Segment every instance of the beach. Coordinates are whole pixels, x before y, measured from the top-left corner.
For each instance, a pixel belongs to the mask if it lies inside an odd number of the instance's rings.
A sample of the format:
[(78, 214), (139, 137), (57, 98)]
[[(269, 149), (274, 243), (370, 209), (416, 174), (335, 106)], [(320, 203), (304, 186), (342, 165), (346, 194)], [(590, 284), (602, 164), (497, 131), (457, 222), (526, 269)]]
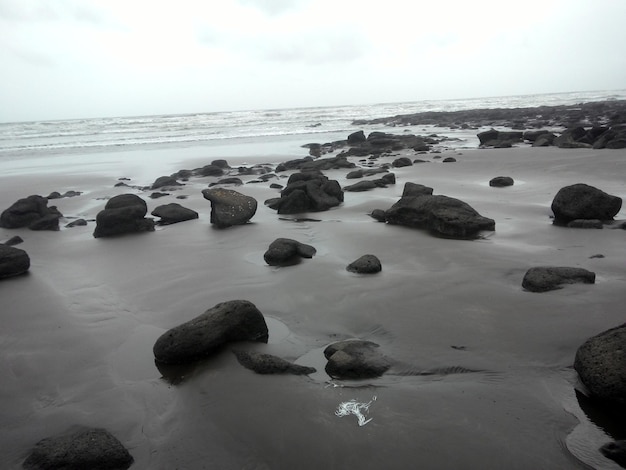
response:
[[(106, 428), (131, 452), (137, 469), (428, 468), (530, 469), (620, 468), (597, 451), (604, 443), (626, 436), (608, 432), (616, 423), (592, 421), (572, 364), (578, 347), (588, 338), (624, 322), (624, 229), (573, 229), (554, 225), (550, 205), (559, 188), (582, 182), (624, 199), (625, 150), (515, 146), (508, 148), (444, 148), (438, 153), (417, 154), (411, 149), (380, 157), (376, 164), (390, 163), (402, 155), (427, 161), (393, 169), (397, 183), (365, 192), (345, 192), (342, 205), (300, 217), (278, 214), (262, 202), (281, 195), (270, 183), (284, 184), (292, 171), (278, 172), (266, 181), (236, 171), (237, 166), (270, 165), (309, 155), (301, 146), (313, 135), (273, 144), (267, 139), (210, 148), (197, 145), (140, 148), (131, 152), (104, 150), (87, 161), (78, 154), (6, 165), (1, 177), (2, 211), (21, 197), (73, 190), (82, 194), (49, 201), (64, 215), (59, 232), (0, 228), (0, 243), (19, 234), (32, 263), (28, 274), (0, 281), (2, 333), (0, 371), (3, 376), (0, 441), (6, 468), (18, 468), (36, 441), (78, 426)], [(318, 370), (307, 376), (259, 375), (241, 366), (229, 347), (172, 378), (154, 363), (153, 344), (162, 334), (219, 303), (236, 299), (249, 300), (265, 315), (270, 341), (236, 346), (275, 355)], [(431, 186), (435, 193), (459, 198), (496, 223), (495, 230), (473, 240), (445, 239), (417, 229), (377, 222), (369, 214), (375, 209), (389, 209), (401, 196), (406, 182)], [(192, 177), (165, 196), (152, 200), (150, 186), (156, 177), (208, 164), (216, 158), (225, 158), (244, 185), (230, 188), (258, 200), (258, 210), (248, 224), (219, 229), (210, 224), (211, 203), (200, 192), (220, 177)], [(149, 213), (160, 204), (175, 202), (200, 213), (196, 220), (156, 227), (155, 232), (94, 239), (95, 218), (110, 197), (128, 192), (145, 199)], [(401, 366), (377, 379), (333, 381), (324, 371), (324, 347), (343, 338), (371, 340)], [(528, 268), (545, 265), (581, 267), (596, 272), (596, 284), (575, 284), (538, 294), (522, 289), (521, 281)], [(270, 267), (262, 257), (270, 243), (281, 236), (314, 246), (316, 255), (292, 266)], [(367, 425), (359, 427), (354, 416), (337, 417), (338, 404), (353, 399), (370, 404)], [(369, 276), (347, 272), (346, 266), (364, 253), (378, 256), (383, 272)], [(344, 187), (353, 183), (343, 168), (323, 172)], [(505, 188), (489, 187), (491, 177), (510, 175), (516, 184)], [(64, 227), (77, 217), (88, 221), (87, 226)], [(368, 166), (364, 158), (348, 157), (358, 167)], [(625, 208), (614, 219), (626, 220)]]

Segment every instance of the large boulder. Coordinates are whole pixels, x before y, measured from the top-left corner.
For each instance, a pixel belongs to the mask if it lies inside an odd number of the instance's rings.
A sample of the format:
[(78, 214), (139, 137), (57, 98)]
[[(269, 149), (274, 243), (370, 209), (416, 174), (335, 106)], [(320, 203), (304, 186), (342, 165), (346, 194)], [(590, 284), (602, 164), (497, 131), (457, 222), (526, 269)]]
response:
[(271, 208), (278, 211), (279, 214), (294, 214), (306, 212), (314, 212), (325, 211), (342, 203), (344, 199), (344, 193), (337, 180), (330, 180), (325, 176), (317, 172), (303, 172), (301, 173), (295, 173), (290, 176), (287, 186), (281, 191), (281, 197), (268, 200), (264, 203)]
[(467, 203), (457, 199), (441, 195), (421, 195), (419, 196), (407, 196), (403, 197), (384, 213), (387, 223), (425, 229), (437, 235), (448, 238), (465, 239), (476, 238), (481, 231), (495, 231), (495, 221), (481, 215)]
[(325, 370), (332, 378), (339, 379), (362, 379), (380, 377), (392, 366), (391, 361), (378, 351), (379, 345), (370, 341), (356, 340), (347, 340), (331, 344), (324, 351), (324, 355), (328, 361)]
[(203, 197), (211, 202), (211, 211), (210, 222), (218, 227), (223, 228), (247, 223), (255, 214), (257, 209), (257, 203), (256, 199), (233, 190), (222, 188), (214, 188), (202, 190)]
[(346, 268), (348, 271), (360, 274), (374, 274), (382, 271), (382, 266), (380, 261), (375, 255), (367, 254), (360, 257), (356, 260), (349, 264)]
[(571, 185), (559, 189), (552, 202), (551, 207), (555, 217), (554, 223), (565, 225), (569, 222), (576, 219), (588, 219), (611, 220), (620, 211), (622, 204), (622, 199), (616, 196), (610, 195), (599, 189), (582, 183)]
[(250, 341), (268, 343), (268, 330), (264, 317), (254, 304), (245, 300), (232, 300), (215, 305), (197, 317), (189, 321), (169, 330), (156, 340), (153, 350), (156, 361), (165, 364), (186, 364), (210, 356), (226, 343), (241, 341)]
[(574, 368), (577, 372), (582, 382), (586, 387), (592, 397), (626, 406), (626, 323), (617, 327), (610, 329), (588, 339), (577, 350), (574, 363)]
[(264, 254), (264, 259), (266, 263), (272, 266), (281, 266), (294, 264), (300, 261), (300, 258), (311, 258), (315, 255), (316, 250), (313, 246), (301, 243), (296, 240), (284, 238), (278, 238), (271, 243), (268, 249)]
[(96, 219), (96, 227), (93, 234), (95, 238), (115, 236), (130, 233), (147, 232), (154, 231), (154, 220), (149, 218), (144, 218), (147, 212), (147, 204), (143, 199), (134, 194), (121, 194), (113, 197), (107, 201), (104, 209), (97, 214)]
[(562, 288), (564, 284), (584, 283), (589, 284), (595, 283), (595, 273), (582, 268), (572, 267), (562, 267), (543, 266), (531, 268), (526, 272), (522, 281), (522, 287), (527, 290), (533, 292), (545, 292)]
[(12, 229), (17, 228), (27, 227), (33, 230), (59, 230), (59, 220), (62, 215), (55, 206), (47, 207), (48, 199), (39, 195), (32, 195), (25, 198), (20, 199), (0, 214), (0, 227)]
[(150, 214), (160, 218), (159, 225), (167, 225), (181, 222), (196, 219), (200, 216), (196, 211), (186, 208), (177, 203), (169, 203), (169, 204), (158, 206)]
[(238, 350), (234, 352), (240, 364), (246, 368), (260, 374), (281, 374), (306, 375), (317, 372), (313, 367), (302, 366), (273, 355), (260, 353), (251, 351), (244, 351)]
[(26, 470), (50, 470), (54, 469), (73, 470), (126, 470), (132, 465), (134, 460), (126, 448), (114, 436), (104, 429), (84, 429), (65, 435), (47, 438), (39, 441), (24, 462), (22, 467)]
[(0, 279), (19, 275), (27, 272), (30, 267), (30, 259), (28, 255), (24, 250), (3, 244), (0, 244)]

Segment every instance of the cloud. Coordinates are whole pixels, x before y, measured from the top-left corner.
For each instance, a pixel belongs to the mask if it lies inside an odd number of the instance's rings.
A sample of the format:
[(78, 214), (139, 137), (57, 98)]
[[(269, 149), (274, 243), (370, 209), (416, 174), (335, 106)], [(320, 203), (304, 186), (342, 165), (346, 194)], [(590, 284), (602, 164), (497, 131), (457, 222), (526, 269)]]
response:
[(239, 3), (244, 6), (252, 7), (271, 15), (279, 15), (290, 11), (297, 10), (310, 1), (308, 0), (239, 0)]

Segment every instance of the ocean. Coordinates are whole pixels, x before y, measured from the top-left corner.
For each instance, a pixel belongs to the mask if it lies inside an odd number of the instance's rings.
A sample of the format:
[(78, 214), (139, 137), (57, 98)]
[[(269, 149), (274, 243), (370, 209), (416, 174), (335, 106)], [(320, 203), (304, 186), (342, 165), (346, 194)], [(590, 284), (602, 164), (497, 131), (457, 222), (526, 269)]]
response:
[[(0, 123), (0, 161), (52, 154), (90, 153), (104, 151), (132, 150), (143, 147), (162, 148), (169, 146), (228, 146), (236, 140), (241, 144), (253, 139), (255, 143), (272, 141), (280, 145), (285, 142), (331, 141), (342, 138), (357, 129), (351, 123), (358, 119), (369, 119), (428, 111), (452, 111), (472, 109), (531, 107), (543, 105), (566, 105), (584, 102), (626, 99), (626, 90), (612, 91), (578, 92), (451, 100), (428, 100), (412, 102), (343, 106), (185, 114), (44, 121), (8, 123)], [(462, 145), (475, 144), (471, 136), (461, 133)], [(258, 148), (251, 152), (268, 151)]]

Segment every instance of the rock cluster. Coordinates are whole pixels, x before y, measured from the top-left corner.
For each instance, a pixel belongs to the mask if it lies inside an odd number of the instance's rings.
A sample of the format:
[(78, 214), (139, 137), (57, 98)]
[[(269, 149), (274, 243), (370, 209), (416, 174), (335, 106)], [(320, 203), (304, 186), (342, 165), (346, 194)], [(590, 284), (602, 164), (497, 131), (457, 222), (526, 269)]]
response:
[(107, 201), (104, 209), (97, 214), (96, 219), (96, 227), (93, 234), (95, 238), (116, 236), (129, 233), (148, 232), (154, 231), (154, 223), (153, 219), (145, 218), (147, 211), (147, 204), (143, 199), (134, 194), (121, 194), (113, 197)]
[(48, 207), (48, 199), (39, 195), (33, 195), (20, 199), (0, 214), (0, 227), (9, 229), (26, 227), (32, 230), (51, 230), (55, 231), (59, 230), (59, 220), (62, 216), (55, 206)]
[(330, 180), (325, 176), (315, 171), (308, 172), (294, 173), (289, 177), (287, 185), (281, 192), (280, 198), (273, 198), (265, 201), (266, 205), (275, 210), (280, 214), (294, 214), (308, 212), (315, 212), (324, 211), (341, 204), (344, 199), (344, 194), (339, 184), (336, 180)]

